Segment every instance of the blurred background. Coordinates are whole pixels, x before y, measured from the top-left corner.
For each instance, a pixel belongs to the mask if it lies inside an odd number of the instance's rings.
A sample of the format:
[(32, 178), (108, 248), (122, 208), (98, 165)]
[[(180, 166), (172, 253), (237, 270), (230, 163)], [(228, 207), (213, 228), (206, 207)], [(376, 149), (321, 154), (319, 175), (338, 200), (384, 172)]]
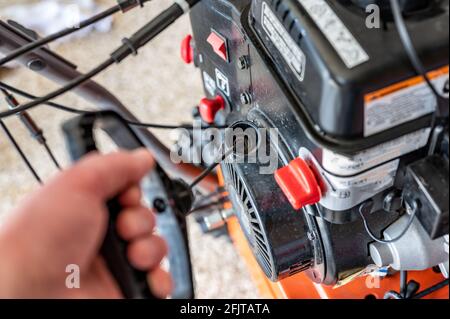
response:
[[(186, 66), (179, 57), (180, 42), (190, 29), (189, 18), (185, 16), (168, 30), (140, 51), (138, 57), (130, 57), (126, 62), (114, 66), (94, 79), (117, 95), (122, 102), (143, 121), (165, 124), (176, 124), (190, 121), (193, 106), (200, 100), (203, 94), (200, 76), (194, 66)], [(258, 293), (243, 262), (226, 236), (216, 238), (210, 235), (203, 235), (193, 217), (190, 221), (191, 246), (198, 298), (259, 298)], [(88, 71), (102, 61), (119, 45), (122, 38), (131, 34), (172, 3), (172, 0), (154, 0), (141, 9), (136, 9), (124, 15), (119, 13), (112, 19), (101, 24), (77, 37), (51, 45), (52, 49), (77, 65), (80, 71)], [(81, 7), (80, 13), (89, 16), (93, 11), (106, 8), (117, 3), (112, 0), (45, 0), (41, 1), (27, 0), (0, 0), (0, 19), (5, 20), (13, 17), (26, 26), (37, 28), (43, 33), (53, 32), (66, 26), (67, 5)], [(0, 227), (2, 222), (21, 199), (38, 187), (35, 181), (4, 134), (0, 132)], [(59, 159), (66, 167), (69, 163), (59, 126), (73, 115), (42, 106), (29, 112), (44, 130), (46, 138)], [(44, 180), (57, 173), (43, 148), (33, 140), (17, 118), (13, 117), (5, 120), (5, 124), (9, 127)], [(39, 96), (57, 88), (53, 83), (25, 69), (10, 64), (5, 68), (0, 68), (0, 80)], [(93, 107), (70, 93), (55, 101), (70, 106), (80, 108)], [(154, 130), (154, 133), (169, 145), (174, 142), (174, 133)], [(8, 107), (0, 98), (0, 109), (4, 110)]]

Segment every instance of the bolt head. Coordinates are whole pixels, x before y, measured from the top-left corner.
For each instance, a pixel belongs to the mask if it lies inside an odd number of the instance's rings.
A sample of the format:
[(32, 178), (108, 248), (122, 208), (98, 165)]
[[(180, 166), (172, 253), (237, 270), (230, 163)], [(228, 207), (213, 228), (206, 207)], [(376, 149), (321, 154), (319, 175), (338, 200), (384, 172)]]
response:
[(241, 99), (241, 103), (245, 105), (247, 105), (251, 103), (252, 102), (252, 98), (250, 94), (251, 93), (245, 92), (243, 94), (242, 92), (240, 99)]
[(33, 71), (37, 71), (35, 72), (42, 71), (47, 66), (45, 62), (46, 61), (44, 61), (40, 59), (31, 59), (27, 64), (28, 68), (32, 70)]

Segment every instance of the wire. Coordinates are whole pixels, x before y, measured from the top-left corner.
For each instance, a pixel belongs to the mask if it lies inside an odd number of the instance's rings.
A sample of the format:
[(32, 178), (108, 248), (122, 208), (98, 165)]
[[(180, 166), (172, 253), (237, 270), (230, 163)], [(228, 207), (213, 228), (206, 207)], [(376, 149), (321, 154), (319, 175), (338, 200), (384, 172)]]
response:
[(443, 99), (449, 100), (448, 99), (439, 94), (429, 78), (425, 69), (418, 55), (406, 26), (398, 0), (390, 0), (390, 2), (393, 14), (396, 27), (401, 39), (403, 45), (411, 63), (415, 71), (418, 75), (422, 76), (429, 87), (438, 100)]
[(193, 208), (189, 213), (190, 214), (199, 212), (214, 208), (223, 208), (224, 204), (228, 202), (228, 197), (226, 196), (221, 198), (216, 201), (198, 206)]
[(400, 271), (400, 294), (405, 298), (407, 297), (408, 279), (408, 272), (404, 270), (402, 271)]
[(110, 16), (115, 14), (120, 11), (125, 12), (139, 5), (142, 6), (146, 2), (151, 0), (119, 0), (118, 4), (85, 20), (81, 22), (75, 27), (70, 27), (57, 32), (41, 39), (32, 42), (23, 46), (9, 54), (5, 57), (0, 60), (0, 66), (1, 66), (25, 54), (71, 34), (79, 31), (104, 19)]
[[(159, 129), (182, 129), (195, 130), (194, 126), (184, 125), (165, 125), (149, 123), (144, 123), (136, 121), (130, 121), (125, 119), (125, 122), (131, 126), (140, 127)], [(63, 111), (80, 115), (96, 113), (96, 111), (82, 110), (62, 105), (57, 103), (51, 102), (47, 102), (42, 104), (44, 104), (53, 108)], [(3, 89), (24, 97), (28, 99), (34, 100), (38, 99), (38, 97), (0, 81), (0, 89)], [(221, 126), (209, 125), (199, 127), (199, 129), (208, 129), (212, 128), (221, 129), (225, 129), (230, 126)]]
[(9, 54), (5, 57), (0, 60), (0, 66), (1, 66), (25, 54), (41, 47), (59, 39), (66, 36), (76, 32), (89, 26), (114, 14), (120, 11), (122, 9), (118, 4), (86, 20), (81, 22), (77, 28), (72, 27), (64, 29), (51, 35), (25, 45), (16, 50)]
[[(193, 130), (198, 129), (194, 127), (189, 125), (165, 125), (149, 123), (144, 123), (126, 120), (127, 123), (132, 126), (148, 128), (163, 129), (182, 129)], [(209, 125), (207, 126), (201, 126), (197, 128), (200, 129), (209, 129), (213, 128), (218, 129), (225, 129), (230, 127), (228, 126), (213, 125)]]
[[(73, 113), (81, 115), (86, 114), (91, 112), (93, 111), (81, 110), (65, 106), (57, 103), (51, 102), (45, 102), (47, 103), (42, 103), (53, 108), (61, 110), (66, 112)], [(38, 97), (14, 87), (0, 81), (0, 88), (4, 89), (31, 100), (35, 100), (39, 98)]]
[(114, 60), (112, 58), (108, 58), (108, 59), (95, 68), (89, 72), (74, 79), (61, 88), (50, 93), (42, 97), (38, 98), (33, 101), (20, 106), (12, 110), (0, 112), (0, 118), (8, 117), (35, 107), (41, 104), (43, 104), (68, 92), (82, 84), (100, 73), (105, 70), (113, 64), (114, 64)]
[(419, 210), (419, 205), (417, 201), (415, 201), (412, 208), (412, 212), (409, 220), (405, 228), (396, 238), (389, 240), (384, 240), (377, 238), (371, 230), (368, 224), (368, 222), (364, 215), (362, 210), (366, 206), (362, 205), (360, 206), (359, 211), (360, 214), (364, 224), (364, 226), (369, 236), (375, 241), (382, 244), (389, 244), (394, 243), (400, 240), (407, 232), (410, 228)]
[(61, 170), (61, 166), (55, 156), (48, 144), (49, 143), (45, 142), (41, 145), (43, 145), (45, 149), (55, 166), (58, 170)]
[[(0, 112), (0, 118), (4, 118), (48, 102), (66, 93), (82, 84), (102, 72), (115, 63), (119, 63), (132, 54), (137, 56), (138, 49), (145, 45), (162, 32), (179, 18), (188, 10), (180, 3), (176, 3), (164, 11), (134, 34), (131, 38), (127, 38), (123, 39), (123, 45), (113, 52), (109, 58), (89, 72), (71, 81), (61, 88), (33, 101), (9, 111)], [(201, 0), (184, 0), (189, 9)]]
[[(43, 131), (26, 111), (17, 114), (20, 119), (30, 133), (33, 138), (37, 141), (43, 146), (56, 167), (56, 168), (61, 169), (60, 165), (53, 153), (47, 142)], [(8, 91), (4, 88), (0, 86), (0, 89), (4, 96), (7, 103), (11, 109), (16, 109), (19, 103), (15, 97)]]
[(11, 143), (17, 151), (19, 154), (23, 161), (26, 165), (39, 184), (42, 184), (42, 181), (40, 177), (35, 169), (25, 154), (20, 146), (15, 139), (6, 125), (1, 119), (0, 121), (0, 125), (4, 131)]
[(216, 161), (216, 162), (212, 164), (201, 173), (189, 186), (189, 190), (191, 190), (197, 186), (202, 180), (209, 176), (209, 174), (213, 172), (215, 168), (221, 164), (234, 150), (232, 149), (230, 149), (223, 154), (219, 161)]
[(226, 190), (223, 186), (219, 186), (216, 191), (209, 193), (208, 195), (204, 195), (197, 199), (195, 205), (196, 206), (202, 205), (203, 204), (207, 201), (215, 197), (220, 195), (222, 197), (228, 196), (226, 194)]
[(449, 285), (449, 279), (446, 279), (441, 282), (437, 284), (418, 293), (411, 298), (415, 299), (420, 299), (445, 287)]
[(220, 165), (221, 161), (220, 162), (214, 163), (212, 164), (199, 175), (189, 186), (190, 191), (191, 190), (197, 186), (202, 180), (209, 176), (210, 173), (213, 172), (216, 167)]
[[(449, 279), (446, 279), (442, 281), (420, 292), (409, 298), (414, 299), (421, 299), (449, 285)], [(385, 294), (384, 299), (406, 299), (409, 297), (405, 295), (404, 294), (393, 291), (389, 291)]]

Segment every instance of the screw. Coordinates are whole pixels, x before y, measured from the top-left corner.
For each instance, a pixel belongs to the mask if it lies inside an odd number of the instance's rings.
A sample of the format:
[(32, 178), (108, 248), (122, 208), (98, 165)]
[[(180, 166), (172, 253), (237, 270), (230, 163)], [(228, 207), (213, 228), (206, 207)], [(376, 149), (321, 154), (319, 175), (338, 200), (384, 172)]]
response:
[(167, 208), (167, 205), (165, 201), (161, 198), (156, 198), (153, 203), (153, 206), (157, 213), (161, 213), (160, 214), (165, 212)]
[(198, 106), (197, 106), (193, 108), (192, 112), (192, 116), (195, 118), (201, 117), (200, 116), (200, 111)]
[(307, 236), (310, 241), (313, 241), (317, 239), (316, 234), (313, 232), (309, 231), (308, 233), (307, 231)]
[(251, 13), (249, 16), (249, 21), (252, 25), (254, 23), (255, 19), (253, 15)]
[(242, 70), (248, 69), (249, 65), (249, 62), (247, 56), (241, 56), (238, 61), (238, 67), (241, 71)]
[(241, 101), (242, 104), (246, 105), (251, 104), (252, 100), (252, 97), (250, 93), (249, 92), (245, 92), (243, 93), (242, 93), (240, 97)]

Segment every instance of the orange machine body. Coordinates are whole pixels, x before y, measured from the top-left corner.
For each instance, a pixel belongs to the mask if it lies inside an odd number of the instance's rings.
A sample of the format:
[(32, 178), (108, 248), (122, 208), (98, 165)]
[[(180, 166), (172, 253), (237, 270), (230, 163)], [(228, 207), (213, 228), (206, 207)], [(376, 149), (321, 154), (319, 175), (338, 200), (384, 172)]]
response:
[[(385, 293), (391, 290), (398, 291), (400, 286), (400, 278), (399, 274), (393, 275), (380, 280), (376, 285), (366, 277), (359, 277), (347, 284), (338, 288), (316, 284), (303, 272), (278, 282), (273, 282), (269, 280), (261, 269), (250, 248), (244, 234), (236, 217), (232, 217), (228, 222), (228, 231), (238, 251), (245, 261), (253, 279), (257, 286), (263, 298), (290, 299), (374, 299), (372, 298), (382, 299)], [(408, 272), (408, 278), (420, 283), (421, 290), (432, 286), (442, 281), (443, 279), (442, 275), (430, 269), (425, 271), (412, 272)], [(449, 299), (449, 289), (446, 287), (424, 297), (428, 299)], [(218, 173), (219, 181), (223, 186), (223, 178), (221, 172)]]

